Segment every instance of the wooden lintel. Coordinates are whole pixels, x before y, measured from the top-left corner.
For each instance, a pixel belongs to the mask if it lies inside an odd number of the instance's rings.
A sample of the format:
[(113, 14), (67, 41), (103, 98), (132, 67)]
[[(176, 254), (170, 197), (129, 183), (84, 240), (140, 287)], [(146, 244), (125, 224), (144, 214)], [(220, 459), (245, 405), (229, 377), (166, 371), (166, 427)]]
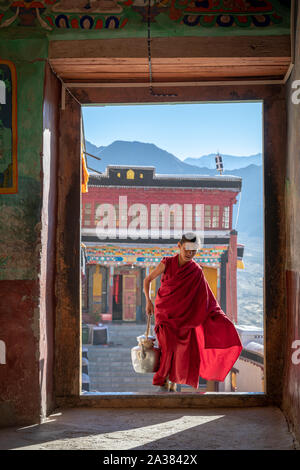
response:
[[(271, 79), (282, 80), (286, 75), (291, 62), (290, 51), (290, 39), (286, 36), (260, 37), (244, 36), (237, 39), (232, 37), (212, 38), (205, 37), (201, 38), (190, 37), (178, 38), (154, 38), (151, 43), (152, 51), (151, 57), (153, 81), (191, 81), (208, 80)], [(96, 81), (115, 82), (141, 82), (149, 80), (149, 62), (146, 38), (137, 39), (118, 39), (71, 41), (54, 41), (50, 43), (50, 52), (49, 59), (51, 66), (63, 81), (76, 81), (91, 82)]]
[[(212, 58), (225, 57), (229, 58), (262, 57), (278, 57), (290, 59), (291, 55), (290, 38), (287, 34), (278, 36), (250, 36), (230, 37), (183, 37), (151, 38), (151, 49), (153, 58)], [(146, 38), (133, 38), (125, 39), (74, 40), (73, 41), (63, 40), (50, 41), (49, 50), (49, 59), (84, 59), (89, 60), (95, 58), (144, 58), (148, 56)]]

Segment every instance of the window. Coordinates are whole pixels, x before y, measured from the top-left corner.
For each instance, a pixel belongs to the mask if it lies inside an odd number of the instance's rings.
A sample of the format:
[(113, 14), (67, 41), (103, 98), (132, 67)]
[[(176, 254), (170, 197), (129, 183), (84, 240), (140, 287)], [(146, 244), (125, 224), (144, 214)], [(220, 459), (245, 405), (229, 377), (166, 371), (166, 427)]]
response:
[(205, 205), (204, 214), (204, 227), (207, 228), (219, 228), (220, 226), (220, 207), (217, 205), (212, 206), (210, 205)]
[(170, 211), (170, 229), (174, 230), (175, 224), (175, 215), (174, 211)]
[(223, 214), (222, 223), (222, 227), (228, 229), (229, 227), (229, 217), (230, 213), (229, 208), (230, 210), (229, 206), (227, 206), (223, 208)]
[(84, 207), (84, 225), (86, 226), (90, 226), (91, 224), (91, 203), (86, 203)]
[(204, 224), (205, 228), (211, 228), (211, 206), (209, 205), (205, 205), (204, 222)]
[(212, 223), (212, 227), (214, 228), (218, 228), (219, 226), (219, 206), (213, 206), (213, 210)]
[(130, 170), (127, 171), (126, 176), (127, 179), (134, 179), (135, 175), (134, 171), (130, 169)]

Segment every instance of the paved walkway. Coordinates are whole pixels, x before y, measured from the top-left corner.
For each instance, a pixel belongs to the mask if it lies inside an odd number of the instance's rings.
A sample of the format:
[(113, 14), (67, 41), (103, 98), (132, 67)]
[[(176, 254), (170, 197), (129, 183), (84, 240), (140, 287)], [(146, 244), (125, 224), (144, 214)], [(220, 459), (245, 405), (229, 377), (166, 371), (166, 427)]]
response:
[(22, 428), (10, 428), (0, 430), (0, 450), (7, 449), (76, 450), (139, 450), (213, 450), (264, 449), (293, 450), (295, 446), (284, 417), (280, 410), (274, 407), (255, 407), (251, 408), (222, 408), (206, 410), (187, 409), (144, 409), (97, 409), (83, 408), (69, 409), (54, 413), (44, 424)]
[[(88, 369), (88, 373), (90, 384), (89, 392), (126, 392), (153, 393), (157, 388), (152, 385), (153, 374), (139, 374), (134, 371), (131, 359), (131, 348), (137, 346), (137, 336), (145, 334), (146, 324), (108, 324), (108, 345), (94, 345), (86, 344), (82, 346), (87, 349)], [(192, 391), (193, 387), (182, 386), (182, 391)]]

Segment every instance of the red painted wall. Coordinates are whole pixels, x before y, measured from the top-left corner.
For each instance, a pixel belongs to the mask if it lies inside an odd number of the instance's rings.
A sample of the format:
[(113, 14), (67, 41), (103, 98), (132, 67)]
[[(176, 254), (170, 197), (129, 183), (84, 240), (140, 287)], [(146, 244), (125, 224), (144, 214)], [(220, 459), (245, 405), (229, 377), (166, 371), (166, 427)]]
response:
[(24, 424), (31, 424), (39, 421), (40, 396), (39, 389), (39, 358), (37, 353), (38, 349), (39, 328), (35, 320), (39, 291), (38, 281), (24, 280), (0, 280), (0, 338), (7, 345), (6, 356), (6, 364), (0, 364), (0, 427), (19, 423)]
[[(82, 217), (84, 227), (85, 213), (85, 203), (91, 203), (91, 225), (85, 227), (95, 227), (95, 204), (102, 203), (119, 204), (119, 196), (127, 196), (127, 203), (128, 207), (133, 204), (140, 203), (145, 204), (148, 208), (149, 218), (150, 216), (150, 208), (151, 204), (166, 204), (170, 205), (175, 204), (193, 204), (191, 205), (201, 204), (227, 206), (231, 206), (235, 203), (238, 192), (200, 189), (166, 188), (139, 188), (125, 187), (121, 188), (117, 187), (89, 187), (88, 192), (83, 194), (82, 199), (82, 208), (83, 212)], [(230, 212), (230, 229), (232, 222), (232, 209)], [(222, 214), (220, 214), (220, 221), (222, 221)]]

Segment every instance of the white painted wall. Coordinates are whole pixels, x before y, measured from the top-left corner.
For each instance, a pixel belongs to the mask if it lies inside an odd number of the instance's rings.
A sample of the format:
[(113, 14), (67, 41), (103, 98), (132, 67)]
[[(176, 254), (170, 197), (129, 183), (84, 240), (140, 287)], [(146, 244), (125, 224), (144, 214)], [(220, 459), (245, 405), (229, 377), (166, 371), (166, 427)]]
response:
[(236, 362), (234, 366), (238, 371), (236, 378), (237, 388), (236, 392), (264, 392), (263, 387), (263, 382), (264, 372), (261, 367), (243, 359), (239, 358), (237, 362)]

